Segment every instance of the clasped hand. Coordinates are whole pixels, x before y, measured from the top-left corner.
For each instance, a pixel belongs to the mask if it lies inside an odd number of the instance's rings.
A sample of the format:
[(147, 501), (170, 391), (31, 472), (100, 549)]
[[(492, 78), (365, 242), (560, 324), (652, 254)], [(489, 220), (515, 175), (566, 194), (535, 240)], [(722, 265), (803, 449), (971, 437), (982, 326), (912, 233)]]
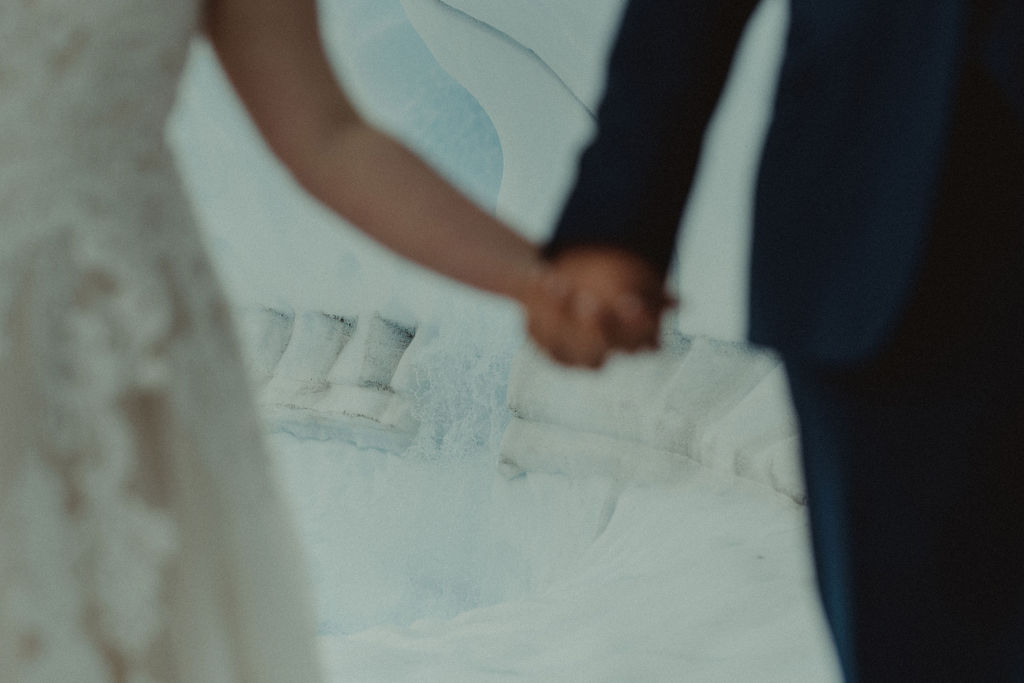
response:
[(662, 276), (643, 259), (625, 250), (608, 247), (575, 247), (561, 253), (543, 269), (530, 296), (524, 301), (528, 331), (534, 342), (554, 360), (565, 365), (599, 368), (613, 351), (634, 351), (657, 348), (661, 314), (676, 303), (665, 293)]

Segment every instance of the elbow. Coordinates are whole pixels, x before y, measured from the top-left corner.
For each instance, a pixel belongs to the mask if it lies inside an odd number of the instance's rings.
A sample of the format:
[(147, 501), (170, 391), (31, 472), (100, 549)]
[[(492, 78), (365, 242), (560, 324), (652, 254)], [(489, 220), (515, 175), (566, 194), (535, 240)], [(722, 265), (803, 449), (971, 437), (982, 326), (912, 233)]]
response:
[(356, 213), (357, 196), (364, 191), (366, 154), (373, 155), (374, 139), (381, 135), (372, 126), (359, 116), (341, 117), (325, 125), (318, 131), (290, 144), (273, 150), (298, 184), (303, 190), (337, 213), (349, 219)]
[(343, 150), (351, 144), (351, 140), (361, 137), (369, 126), (359, 115), (338, 115), (324, 116), (321, 121), (301, 123), (285, 122), (286, 129), (278, 136), (266, 130), (265, 138), (271, 150), (299, 182), (304, 186), (334, 169), (343, 161)]

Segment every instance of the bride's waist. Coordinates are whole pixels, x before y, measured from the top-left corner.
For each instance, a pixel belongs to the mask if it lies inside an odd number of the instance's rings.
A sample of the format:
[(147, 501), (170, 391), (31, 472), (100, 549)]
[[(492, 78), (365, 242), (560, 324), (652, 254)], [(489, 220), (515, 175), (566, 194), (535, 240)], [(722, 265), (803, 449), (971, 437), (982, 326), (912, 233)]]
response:
[(85, 223), (100, 224), (112, 234), (124, 230), (160, 230), (162, 226), (188, 219), (180, 214), (186, 204), (169, 151), (162, 144), (149, 149), (138, 147), (122, 150), (93, 150), (73, 145), (62, 147), (47, 146), (28, 153), (10, 155), (0, 151), (0, 215), (4, 217), (0, 232), (10, 238), (14, 232), (39, 233)]
[(172, 160), (164, 139), (163, 127), (162, 123), (149, 126), (138, 124), (118, 128), (38, 125), (34, 126), (12, 126), (0, 131), (0, 193), (6, 188), (41, 185), (52, 190), (67, 184), (79, 183), (91, 186), (108, 187), (113, 191), (120, 186), (130, 186), (152, 181), (161, 181), (176, 174)]
[(159, 163), (166, 147), (164, 139), (164, 118), (152, 121), (135, 121), (121, 125), (90, 125), (85, 121), (30, 122), (19, 120), (0, 128), (0, 169), (19, 167), (23, 169), (42, 168), (63, 169), (67, 172), (81, 172), (102, 173), (106, 169), (121, 171), (123, 167), (135, 165), (144, 171)]

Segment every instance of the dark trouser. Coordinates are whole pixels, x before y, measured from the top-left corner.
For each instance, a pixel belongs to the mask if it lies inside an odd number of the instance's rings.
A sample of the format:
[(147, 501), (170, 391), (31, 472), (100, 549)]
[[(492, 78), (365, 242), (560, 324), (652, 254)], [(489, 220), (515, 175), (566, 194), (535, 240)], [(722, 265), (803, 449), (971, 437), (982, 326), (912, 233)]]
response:
[(800, 417), (815, 557), (822, 596), (848, 681), (963, 682), (1024, 681), (1024, 380), (966, 384), (950, 379), (892, 384), (871, 376), (828, 374), (790, 367), (793, 397)]
[(879, 356), (854, 369), (823, 368), (786, 358), (793, 397), (799, 418), (818, 581), (847, 681), (970, 682), (1024, 681), (1024, 132), (995, 89), (973, 65), (969, 67), (955, 116), (951, 151), (945, 167), (932, 236), (917, 287), (895, 336)]

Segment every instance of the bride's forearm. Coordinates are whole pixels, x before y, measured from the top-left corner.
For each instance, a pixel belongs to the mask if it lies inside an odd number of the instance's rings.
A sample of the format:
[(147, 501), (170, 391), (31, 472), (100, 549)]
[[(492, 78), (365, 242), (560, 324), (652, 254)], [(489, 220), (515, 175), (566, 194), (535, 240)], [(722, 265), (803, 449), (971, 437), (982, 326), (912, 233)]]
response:
[(478, 288), (523, 301), (530, 295), (543, 267), (536, 247), (458, 192), (425, 163), (396, 140), (359, 120), (339, 125), (326, 139), (313, 158), (292, 169), (297, 179), (311, 194), (380, 243), (401, 255), (442, 274)]
[(268, 145), (302, 185), (327, 206), (397, 253), (443, 274), (476, 287), (523, 301), (530, 293), (542, 265), (533, 246), (457, 192), (430, 167), (389, 136), (368, 125), (356, 111), (334, 77), (319, 38), (315, 0), (206, 0), (208, 35), (230, 79)]

